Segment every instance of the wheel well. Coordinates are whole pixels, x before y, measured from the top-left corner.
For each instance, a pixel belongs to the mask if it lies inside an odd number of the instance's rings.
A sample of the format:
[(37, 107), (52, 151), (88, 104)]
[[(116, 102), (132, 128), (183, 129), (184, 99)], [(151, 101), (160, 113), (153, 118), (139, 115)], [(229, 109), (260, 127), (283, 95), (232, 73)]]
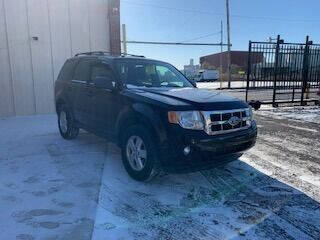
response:
[(122, 144), (123, 138), (123, 134), (124, 134), (126, 129), (127, 129), (131, 126), (136, 125), (140, 125), (144, 128), (148, 130), (151, 134), (153, 139), (158, 139), (157, 136), (157, 134), (151, 122), (147, 118), (142, 115), (139, 114), (138, 116), (131, 116), (122, 121), (121, 121), (117, 136), (117, 142), (118, 146), (121, 146)]
[(65, 104), (65, 101), (62, 99), (58, 99), (56, 103), (56, 112), (58, 112), (59, 107)]

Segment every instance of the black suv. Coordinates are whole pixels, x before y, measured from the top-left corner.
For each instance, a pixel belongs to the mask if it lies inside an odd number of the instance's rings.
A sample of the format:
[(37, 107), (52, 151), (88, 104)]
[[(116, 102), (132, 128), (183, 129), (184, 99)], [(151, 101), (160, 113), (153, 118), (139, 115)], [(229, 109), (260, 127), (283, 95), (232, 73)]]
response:
[(155, 176), (160, 171), (180, 173), (208, 169), (238, 159), (243, 152), (255, 144), (257, 133), (256, 123), (252, 118), (252, 111), (250, 106), (244, 102), (220, 92), (196, 88), (186, 77), (170, 64), (152, 59), (147, 59), (142, 56), (126, 55), (115, 56), (102, 52), (91, 52), (77, 55), (66, 61), (59, 75), (55, 85), (55, 98), (59, 129), (63, 139), (74, 139), (78, 134), (80, 128), (93, 133), (115, 143), (121, 147), (123, 163), (129, 175), (136, 180), (145, 181)]

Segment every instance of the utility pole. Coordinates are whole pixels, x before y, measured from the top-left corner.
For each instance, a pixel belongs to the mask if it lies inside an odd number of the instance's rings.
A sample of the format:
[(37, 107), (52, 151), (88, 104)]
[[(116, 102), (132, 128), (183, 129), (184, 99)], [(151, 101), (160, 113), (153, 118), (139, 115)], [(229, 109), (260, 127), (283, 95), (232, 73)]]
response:
[(127, 54), (127, 46), (126, 31), (126, 25), (124, 24), (122, 24), (122, 37), (123, 49), (123, 53), (126, 54)]
[(230, 34), (230, 25), (229, 8), (229, 0), (226, 0), (226, 4), (227, 18), (227, 33), (228, 49), (227, 58), (227, 62), (228, 68), (227, 66), (228, 78), (228, 88), (231, 88), (231, 51)]
[(223, 72), (222, 67), (222, 60), (223, 44), (223, 23), (221, 20), (221, 38), (220, 53), (220, 89), (222, 89), (222, 76)]

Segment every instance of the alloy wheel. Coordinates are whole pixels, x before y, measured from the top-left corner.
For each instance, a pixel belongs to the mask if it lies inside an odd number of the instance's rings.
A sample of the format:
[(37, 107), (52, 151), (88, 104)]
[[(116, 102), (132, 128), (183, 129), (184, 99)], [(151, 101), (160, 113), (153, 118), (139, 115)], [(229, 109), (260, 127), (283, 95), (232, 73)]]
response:
[(60, 128), (63, 133), (66, 133), (68, 129), (67, 119), (67, 115), (65, 111), (61, 111), (60, 113), (59, 120)]
[(142, 139), (138, 136), (131, 136), (128, 140), (126, 146), (126, 153), (128, 161), (131, 167), (136, 171), (140, 171), (145, 167), (147, 160), (147, 151), (145, 145), (145, 144)]

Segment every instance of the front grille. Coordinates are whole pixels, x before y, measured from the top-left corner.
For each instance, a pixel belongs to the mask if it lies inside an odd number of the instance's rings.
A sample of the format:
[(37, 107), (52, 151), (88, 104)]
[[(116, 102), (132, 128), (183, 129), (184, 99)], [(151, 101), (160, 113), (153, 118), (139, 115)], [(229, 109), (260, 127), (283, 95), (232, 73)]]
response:
[(205, 119), (206, 127), (205, 131), (206, 129), (207, 134), (211, 135), (220, 134), (236, 131), (249, 128), (251, 125), (251, 121), (250, 110), (251, 109), (248, 108), (244, 109), (240, 109), (220, 111), (208, 111), (202, 112)]

